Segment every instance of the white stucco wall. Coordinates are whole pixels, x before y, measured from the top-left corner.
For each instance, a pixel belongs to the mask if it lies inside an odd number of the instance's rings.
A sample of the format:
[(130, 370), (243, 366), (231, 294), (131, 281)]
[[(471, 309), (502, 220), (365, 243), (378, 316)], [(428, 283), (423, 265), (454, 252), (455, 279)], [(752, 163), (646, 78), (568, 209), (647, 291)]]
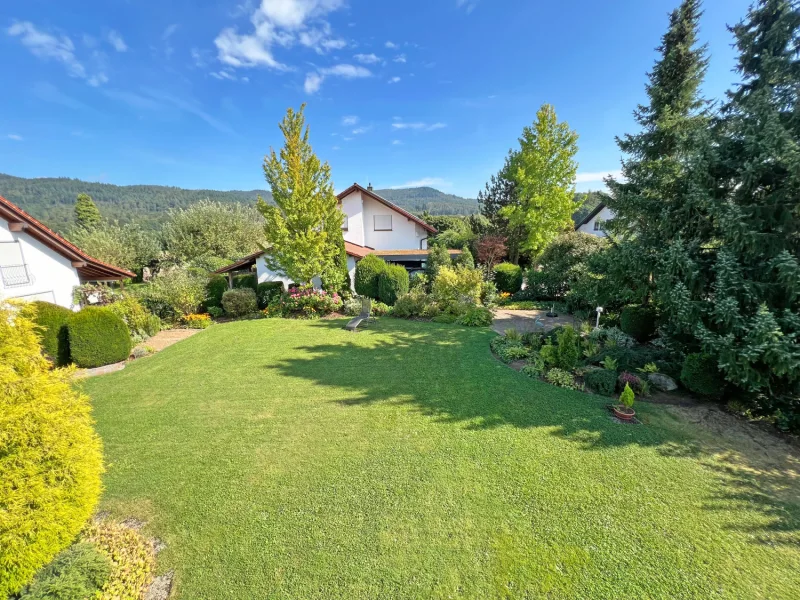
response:
[[(364, 227), (365, 245), (378, 250), (391, 250), (420, 249), (420, 241), (429, 234), (413, 221), (372, 198), (364, 197), (363, 202)], [(392, 231), (375, 231), (374, 219), (375, 215), (392, 215)]]
[(294, 282), (282, 273), (273, 271), (269, 269), (263, 256), (263, 255), (256, 260), (256, 269), (257, 271), (258, 283), (272, 282), (279, 281), (283, 282), (285, 289), (288, 289), (289, 284), (299, 282)]
[(600, 223), (613, 219), (614, 215), (613, 211), (607, 207), (604, 207), (601, 211), (586, 223), (577, 229), (579, 232), (586, 233), (599, 237), (607, 237), (606, 232), (601, 229), (595, 229), (595, 224), (599, 221)]
[(342, 199), (342, 208), (347, 222), (347, 229), (343, 231), (344, 240), (361, 246), (365, 245), (362, 193), (357, 190)]
[[(0, 276), (0, 297), (48, 301), (69, 308), (73, 308), (73, 288), (81, 284), (77, 271), (71, 264), (71, 260), (62, 256), (24, 232), (11, 232), (6, 221), (0, 218), (0, 243), (18, 243), (22, 259), (27, 266), (31, 282), (25, 285), (5, 287)], [(2, 256), (13, 255), (14, 251), (4, 252)], [(0, 266), (13, 266), (1, 264)]]
[(355, 280), (356, 260), (353, 256), (348, 255), (347, 260), (347, 265), (349, 276), (350, 289), (355, 292), (354, 284)]

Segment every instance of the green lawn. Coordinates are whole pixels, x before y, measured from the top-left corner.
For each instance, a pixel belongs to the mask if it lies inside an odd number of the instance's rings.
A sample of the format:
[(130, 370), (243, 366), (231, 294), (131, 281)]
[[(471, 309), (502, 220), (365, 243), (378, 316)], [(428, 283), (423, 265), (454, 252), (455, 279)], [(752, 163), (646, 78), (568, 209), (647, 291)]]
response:
[(159, 556), (159, 570), (176, 570), (178, 596), (183, 599), (340, 598), (800, 598), (800, 492), (795, 469), (757, 469), (746, 458), (721, 458), (706, 451), (701, 432), (667, 415), (664, 406), (638, 404), (645, 426), (623, 426), (608, 419), (602, 398), (554, 388), (530, 379), (495, 361), (488, 348), (491, 332), (384, 318), (369, 330), (353, 335), (342, 330), (343, 321), (262, 320), (218, 325), (118, 373), (86, 381), (108, 461), (103, 508), (120, 517), (133, 516), (148, 520), (148, 531), (169, 544)]

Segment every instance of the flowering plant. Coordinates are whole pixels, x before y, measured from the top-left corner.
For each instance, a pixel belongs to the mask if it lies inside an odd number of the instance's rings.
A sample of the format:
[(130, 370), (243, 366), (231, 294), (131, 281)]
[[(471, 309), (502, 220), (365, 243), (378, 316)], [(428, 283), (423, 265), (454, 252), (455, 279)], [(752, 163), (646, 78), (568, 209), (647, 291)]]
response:
[(211, 316), (208, 314), (189, 314), (182, 317), (182, 320), (185, 326), (190, 329), (204, 329), (210, 326), (212, 322)]
[(329, 293), (324, 290), (317, 290), (310, 286), (301, 288), (291, 288), (288, 293), (281, 298), (281, 308), (284, 313), (288, 313), (307, 318), (315, 318), (326, 315), (343, 308), (343, 302), (338, 293)]

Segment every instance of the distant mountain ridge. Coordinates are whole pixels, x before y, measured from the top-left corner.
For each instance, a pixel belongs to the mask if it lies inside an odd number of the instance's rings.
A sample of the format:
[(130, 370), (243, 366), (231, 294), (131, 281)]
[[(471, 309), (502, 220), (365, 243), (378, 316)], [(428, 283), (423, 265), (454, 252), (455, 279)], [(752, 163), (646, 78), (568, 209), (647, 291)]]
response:
[[(154, 227), (164, 221), (170, 209), (184, 208), (200, 200), (209, 199), (222, 202), (238, 202), (252, 205), (260, 195), (270, 202), (271, 194), (264, 190), (239, 191), (195, 190), (167, 186), (149, 185), (118, 186), (113, 184), (89, 182), (68, 178), (23, 178), (0, 173), (0, 195), (19, 206), (53, 229), (63, 232), (73, 224), (73, 209), (76, 197), (79, 193), (87, 193), (92, 197), (104, 217), (124, 224), (136, 222), (146, 227)], [(430, 187), (375, 190), (381, 196), (410, 212), (420, 213), (426, 210), (433, 215), (449, 214), (468, 215), (478, 211), (477, 201), (445, 193)]]

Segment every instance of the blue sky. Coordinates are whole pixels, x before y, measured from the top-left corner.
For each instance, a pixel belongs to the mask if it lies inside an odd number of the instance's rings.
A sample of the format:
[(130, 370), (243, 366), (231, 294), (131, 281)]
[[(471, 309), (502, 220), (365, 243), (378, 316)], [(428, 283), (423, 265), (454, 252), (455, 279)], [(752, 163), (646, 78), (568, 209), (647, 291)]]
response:
[[(214, 189), (250, 189), (266, 187), (260, 163), (270, 147), (283, 143), (277, 125), (288, 107), (306, 102), (312, 145), (321, 158), (330, 162), (337, 189), (370, 181), (378, 188), (428, 185), (474, 198), (541, 105), (548, 101), (580, 136), (578, 189), (599, 189), (601, 176), (620, 167), (614, 137), (633, 130), (632, 110), (644, 99), (644, 85), (669, 13), (679, 0), (407, 0), (403, 2), (384, 0), (84, 0), (75, 3), (46, 0), (6, 0), (0, 10), (0, 77), (6, 84), (0, 98), (0, 172), (26, 177), (63, 176), (120, 184), (155, 184)], [(744, 17), (749, 0), (706, 0), (701, 35), (710, 48), (711, 61), (705, 92), (717, 98), (735, 81), (733, 40), (725, 27)]]

